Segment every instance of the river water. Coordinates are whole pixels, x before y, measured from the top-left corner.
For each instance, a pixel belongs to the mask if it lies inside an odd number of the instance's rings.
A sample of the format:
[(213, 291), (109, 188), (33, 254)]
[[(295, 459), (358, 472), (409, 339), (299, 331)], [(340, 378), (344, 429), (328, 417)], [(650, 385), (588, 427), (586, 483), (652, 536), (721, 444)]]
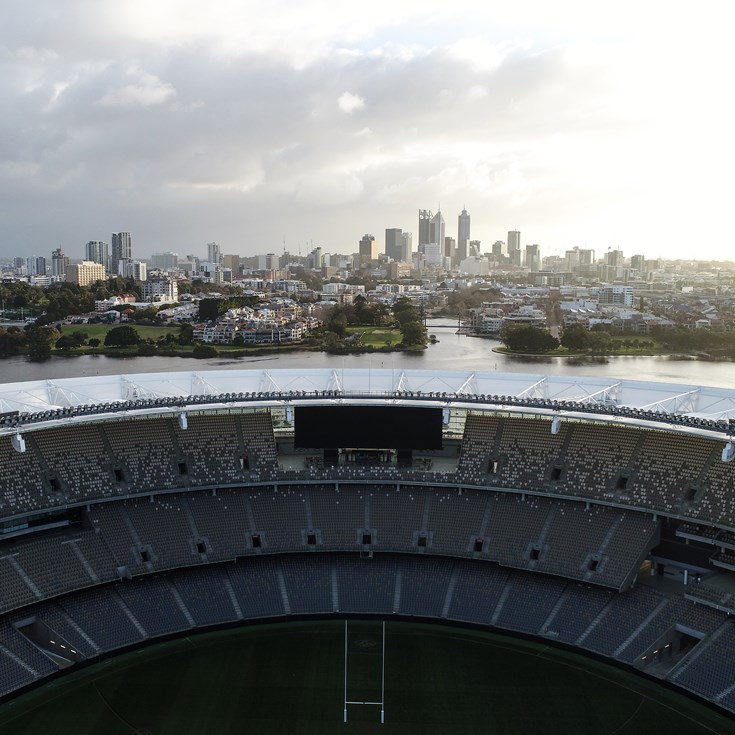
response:
[(320, 352), (301, 351), (278, 355), (269, 355), (240, 358), (216, 358), (204, 360), (169, 357), (139, 357), (119, 358), (103, 356), (54, 357), (43, 363), (30, 363), (24, 356), (0, 360), (0, 383), (101, 375), (168, 372), (194, 370), (288, 368), (342, 368), (365, 367), (395, 369), (421, 369), (517, 372), (534, 374), (594, 376), (615, 379), (633, 379), (735, 388), (735, 362), (712, 362), (663, 356), (637, 357), (619, 356), (600, 358), (526, 357), (499, 354), (492, 351), (500, 342), (456, 334), (456, 321), (444, 319), (428, 320), (429, 333), (435, 335), (439, 341), (420, 354), (393, 353), (339, 356)]

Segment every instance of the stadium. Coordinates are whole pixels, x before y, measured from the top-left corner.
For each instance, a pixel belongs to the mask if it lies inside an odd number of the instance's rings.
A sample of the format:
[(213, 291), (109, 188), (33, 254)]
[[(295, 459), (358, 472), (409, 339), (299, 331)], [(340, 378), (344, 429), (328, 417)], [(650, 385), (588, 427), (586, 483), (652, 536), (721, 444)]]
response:
[(330, 638), (319, 650), (335, 649), (323, 679), (335, 683), (334, 723), (390, 720), (390, 646), (400, 649), (399, 620), (424, 625), (422, 641), (431, 641), (436, 622), (453, 628), (460, 643), (482, 633), (551, 657), (581, 654), (594, 666), (606, 662), (653, 688), (652, 699), (673, 693), (682, 701), (697, 700), (730, 719), (735, 710), (735, 517), (735, 390), (669, 384), (493, 373), (327, 369), (323, 370), (242, 370), (109, 376), (9, 384), (0, 387), (0, 605), (0, 694), (11, 706), (25, 690), (92, 672), (97, 661), (109, 666), (159, 640), (174, 646), (194, 632), (284, 622), (263, 638), (274, 652), (288, 631)]

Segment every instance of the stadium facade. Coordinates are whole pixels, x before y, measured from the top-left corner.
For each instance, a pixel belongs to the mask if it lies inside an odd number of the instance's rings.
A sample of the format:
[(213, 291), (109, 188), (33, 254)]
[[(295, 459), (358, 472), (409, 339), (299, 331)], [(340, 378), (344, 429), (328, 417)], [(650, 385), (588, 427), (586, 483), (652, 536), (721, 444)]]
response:
[[(412, 617), (486, 626), (563, 644), (634, 668), (735, 713), (735, 503), (734, 435), (735, 391), (695, 386), (511, 374), (381, 370), (249, 370), (126, 375), (10, 384), (0, 387), (0, 695), (7, 696), (88, 660), (150, 640), (213, 625), (310, 615)], [(329, 446), (310, 447), (310, 433), (331, 427)], [(320, 409), (318, 422), (305, 432), (297, 429), (314, 407)], [(403, 420), (400, 443), (393, 430)]]

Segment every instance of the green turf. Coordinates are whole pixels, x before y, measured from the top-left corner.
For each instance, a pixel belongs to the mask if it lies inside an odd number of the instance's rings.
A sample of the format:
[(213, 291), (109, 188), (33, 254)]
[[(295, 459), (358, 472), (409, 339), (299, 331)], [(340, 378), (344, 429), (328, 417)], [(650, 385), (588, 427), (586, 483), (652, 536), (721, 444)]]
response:
[[(339, 620), (259, 626), (211, 633), (160, 644), (114, 658), (72, 674), (0, 706), (0, 735), (95, 734), (113, 735), (152, 734), (297, 733), (301, 734), (358, 733), (412, 734), (485, 733), (496, 735), (589, 733), (695, 735), (735, 733), (735, 722), (649, 681), (562, 650), (492, 634), (445, 627), (392, 622), (387, 624), (385, 671), (385, 726), (379, 724), (380, 706), (350, 705), (347, 725), (342, 722), (344, 687), (344, 626)], [(380, 623), (351, 621), (348, 639), (348, 698), (380, 700)]]
[(399, 330), (385, 327), (360, 326), (358, 327), (347, 327), (347, 335), (359, 335), (359, 339), (356, 343), (362, 346), (371, 346), (378, 348), (394, 345), (401, 341), (402, 337)]

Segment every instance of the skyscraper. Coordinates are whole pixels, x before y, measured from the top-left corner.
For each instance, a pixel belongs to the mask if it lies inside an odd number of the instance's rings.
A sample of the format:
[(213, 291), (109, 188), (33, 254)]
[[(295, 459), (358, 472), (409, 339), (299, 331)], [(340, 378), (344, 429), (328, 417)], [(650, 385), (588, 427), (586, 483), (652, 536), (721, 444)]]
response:
[(470, 216), (464, 207), (458, 218), (457, 254), (457, 260), (460, 262), (468, 256), (468, 245), (470, 238)]
[(61, 248), (56, 248), (52, 253), (52, 276), (58, 278), (66, 275), (66, 269), (70, 262), (69, 257), (64, 254)]
[(110, 273), (110, 259), (109, 244), (102, 241), (90, 241), (86, 243), (85, 250), (85, 261), (101, 264), (103, 266), (106, 273)]
[(411, 263), (413, 250), (412, 245), (412, 232), (402, 232), (401, 238), (402, 242), (402, 255), (400, 259), (401, 260), (407, 263)]
[(403, 245), (402, 230), (399, 228), (389, 228), (385, 230), (385, 254), (391, 259), (395, 261), (400, 261), (404, 260), (403, 253)]
[(371, 234), (364, 234), (359, 243), (359, 255), (361, 267), (365, 267), (371, 260), (376, 260), (378, 255), (378, 246), (373, 235)]
[(521, 247), (521, 235), (520, 231), (515, 230), (508, 232), (507, 245), (508, 255), (511, 263), (520, 267), (522, 258)]
[(207, 261), (217, 264), (221, 263), (221, 250), (219, 244), (215, 242), (210, 242), (212, 243), (207, 243)]
[(444, 239), (444, 257), (447, 257), (454, 260), (456, 253), (456, 242), (454, 238), (447, 236)]
[(438, 211), (430, 221), (430, 243), (439, 245), (441, 251), (443, 252), (445, 236), (445, 222), (440, 210)]
[(540, 248), (538, 244), (526, 245), (525, 252), (525, 265), (533, 272), (541, 271), (541, 259)]
[(114, 273), (120, 274), (120, 261), (128, 261), (132, 259), (131, 240), (131, 236), (129, 232), (112, 233), (111, 248), (111, 268)]
[(423, 254), (425, 245), (432, 242), (431, 233), (431, 222), (434, 214), (429, 210), (419, 210), (418, 235), (418, 244), (417, 251)]

